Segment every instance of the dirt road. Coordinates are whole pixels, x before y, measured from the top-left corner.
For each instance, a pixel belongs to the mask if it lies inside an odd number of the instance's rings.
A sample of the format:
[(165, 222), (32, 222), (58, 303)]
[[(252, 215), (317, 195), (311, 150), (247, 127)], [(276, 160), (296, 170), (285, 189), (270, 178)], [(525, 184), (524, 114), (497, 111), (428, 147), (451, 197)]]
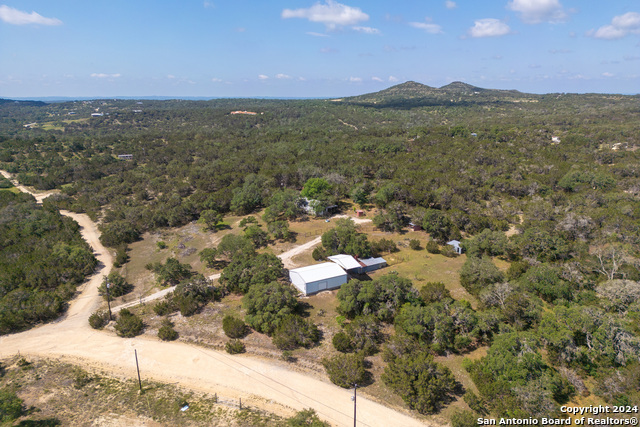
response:
[[(87, 215), (62, 212), (80, 222), (82, 234), (92, 247), (100, 261), (97, 271), (83, 286), (79, 295), (72, 301), (66, 314), (56, 321), (22, 333), (0, 337), (0, 359), (19, 354), (60, 359), (120, 376), (135, 377), (134, 348), (138, 353), (142, 377), (177, 384), (189, 389), (221, 394), (227, 397), (242, 398), (243, 403), (285, 416), (291, 415), (295, 409), (313, 408), (323, 418), (335, 425), (348, 426), (352, 424), (353, 404), (350, 398), (352, 393), (331, 384), (291, 370), (279, 364), (244, 355), (236, 356), (179, 342), (168, 343), (147, 337), (125, 339), (91, 329), (87, 323), (88, 316), (101, 304), (97, 289), (103, 276), (111, 270), (112, 256), (100, 243), (97, 227)], [(358, 397), (358, 424), (364, 426), (420, 426), (425, 424), (407, 414), (393, 410), (363, 397)]]

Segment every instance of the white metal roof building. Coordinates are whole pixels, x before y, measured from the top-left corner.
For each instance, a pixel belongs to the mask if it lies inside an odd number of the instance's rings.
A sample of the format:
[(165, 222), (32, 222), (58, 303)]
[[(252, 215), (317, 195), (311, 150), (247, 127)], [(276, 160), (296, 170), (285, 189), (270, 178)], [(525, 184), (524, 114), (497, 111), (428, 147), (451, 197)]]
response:
[(363, 259), (359, 260), (362, 265), (363, 263), (363, 272), (367, 272), (379, 269), (387, 266), (387, 261), (380, 257), (376, 257), (378, 258), (373, 258)]
[(331, 261), (341, 266), (345, 271), (354, 270), (358, 270), (362, 268), (362, 266), (353, 256), (344, 254), (337, 255), (329, 256), (327, 258)]
[(329, 256), (328, 259), (333, 262), (339, 265), (350, 274), (363, 274), (367, 272), (379, 269), (387, 266), (387, 261), (380, 257), (376, 258), (359, 259), (349, 255), (341, 254), (339, 255)]
[(338, 288), (343, 284), (347, 282), (347, 273), (338, 264), (331, 262), (324, 263), (293, 269), (289, 271), (289, 276), (292, 283), (302, 292), (306, 295), (317, 293), (326, 290)]

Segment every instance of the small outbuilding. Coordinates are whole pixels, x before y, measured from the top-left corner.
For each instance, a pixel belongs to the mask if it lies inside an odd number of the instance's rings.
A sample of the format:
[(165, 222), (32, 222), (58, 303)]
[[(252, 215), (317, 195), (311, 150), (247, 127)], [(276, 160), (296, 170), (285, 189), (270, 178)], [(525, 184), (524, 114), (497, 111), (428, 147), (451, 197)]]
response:
[(365, 216), (365, 211), (363, 210), (356, 210), (356, 217), (361, 217)]
[(289, 270), (289, 277), (294, 286), (306, 295), (311, 295), (326, 290), (339, 288), (342, 284), (347, 283), (347, 274), (345, 270), (337, 264), (333, 262), (327, 262), (323, 263)]
[(453, 240), (448, 242), (445, 244), (452, 246), (457, 254), (462, 254), (462, 248), (460, 245), (461, 242), (457, 240)]
[(410, 227), (412, 231), (420, 231), (424, 228), (418, 224), (416, 224), (412, 222), (410, 224), (409, 222), (409, 227)]
[(338, 254), (340, 255), (329, 256), (328, 259), (333, 262), (341, 266), (347, 273), (354, 274), (362, 274), (382, 268), (387, 266), (387, 262), (382, 258), (375, 258), (359, 259), (359, 258), (344, 254)]
[(357, 259), (350, 255), (342, 254), (338, 254), (340, 255), (335, 255), (327, 257), (330, 261), (335, 263), (344, 269), (348, 273), (361, 273), (362, 266), (357, 260)]
[(387, 261), (380, 257), (375, 258), (361, 259), (359, 261), (363, 266), (362, 271), (364, 273), (376, 270), (387, 266)]

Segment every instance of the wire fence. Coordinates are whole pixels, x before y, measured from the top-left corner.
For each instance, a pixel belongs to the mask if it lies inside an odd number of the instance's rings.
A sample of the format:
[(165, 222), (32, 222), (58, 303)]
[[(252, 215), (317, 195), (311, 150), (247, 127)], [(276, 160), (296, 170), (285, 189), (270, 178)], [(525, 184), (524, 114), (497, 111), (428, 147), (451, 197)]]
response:
[(329, 229), (316, 229), (310, 231), (304, 232), (304, 237), (310, 237), (317, 236), (321, 235)]

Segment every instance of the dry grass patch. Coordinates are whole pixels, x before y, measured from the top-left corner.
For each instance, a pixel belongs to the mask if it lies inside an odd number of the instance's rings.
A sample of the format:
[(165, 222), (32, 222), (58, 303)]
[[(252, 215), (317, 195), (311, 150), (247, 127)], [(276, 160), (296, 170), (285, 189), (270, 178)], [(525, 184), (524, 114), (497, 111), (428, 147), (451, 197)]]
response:
[[(238, 426), (251, 425), (280, 426), (284, 420), (274, 415), (252, 409), (238, 410), (234, 401), (227, 402), (223, 396), (192, 392), (174, 386), (143, 380), (143, 394), (139, 392), (137, 380), (115, 378), (102, 373), (86, 371), (70, 364), (44, 359), (29, 359), (30, 364), (25, 367), (20, 367), (17, 358), (2, 361), (8, 367), (5, 374), (0, 380), (0, 386), (15, 389), (27, 408), (33, 408), (20, 420), (56, 420), (60, 423), (45, 425), (86, 426), (169, 426)], [(181, 411), (186, 404), (188, 409)]]

